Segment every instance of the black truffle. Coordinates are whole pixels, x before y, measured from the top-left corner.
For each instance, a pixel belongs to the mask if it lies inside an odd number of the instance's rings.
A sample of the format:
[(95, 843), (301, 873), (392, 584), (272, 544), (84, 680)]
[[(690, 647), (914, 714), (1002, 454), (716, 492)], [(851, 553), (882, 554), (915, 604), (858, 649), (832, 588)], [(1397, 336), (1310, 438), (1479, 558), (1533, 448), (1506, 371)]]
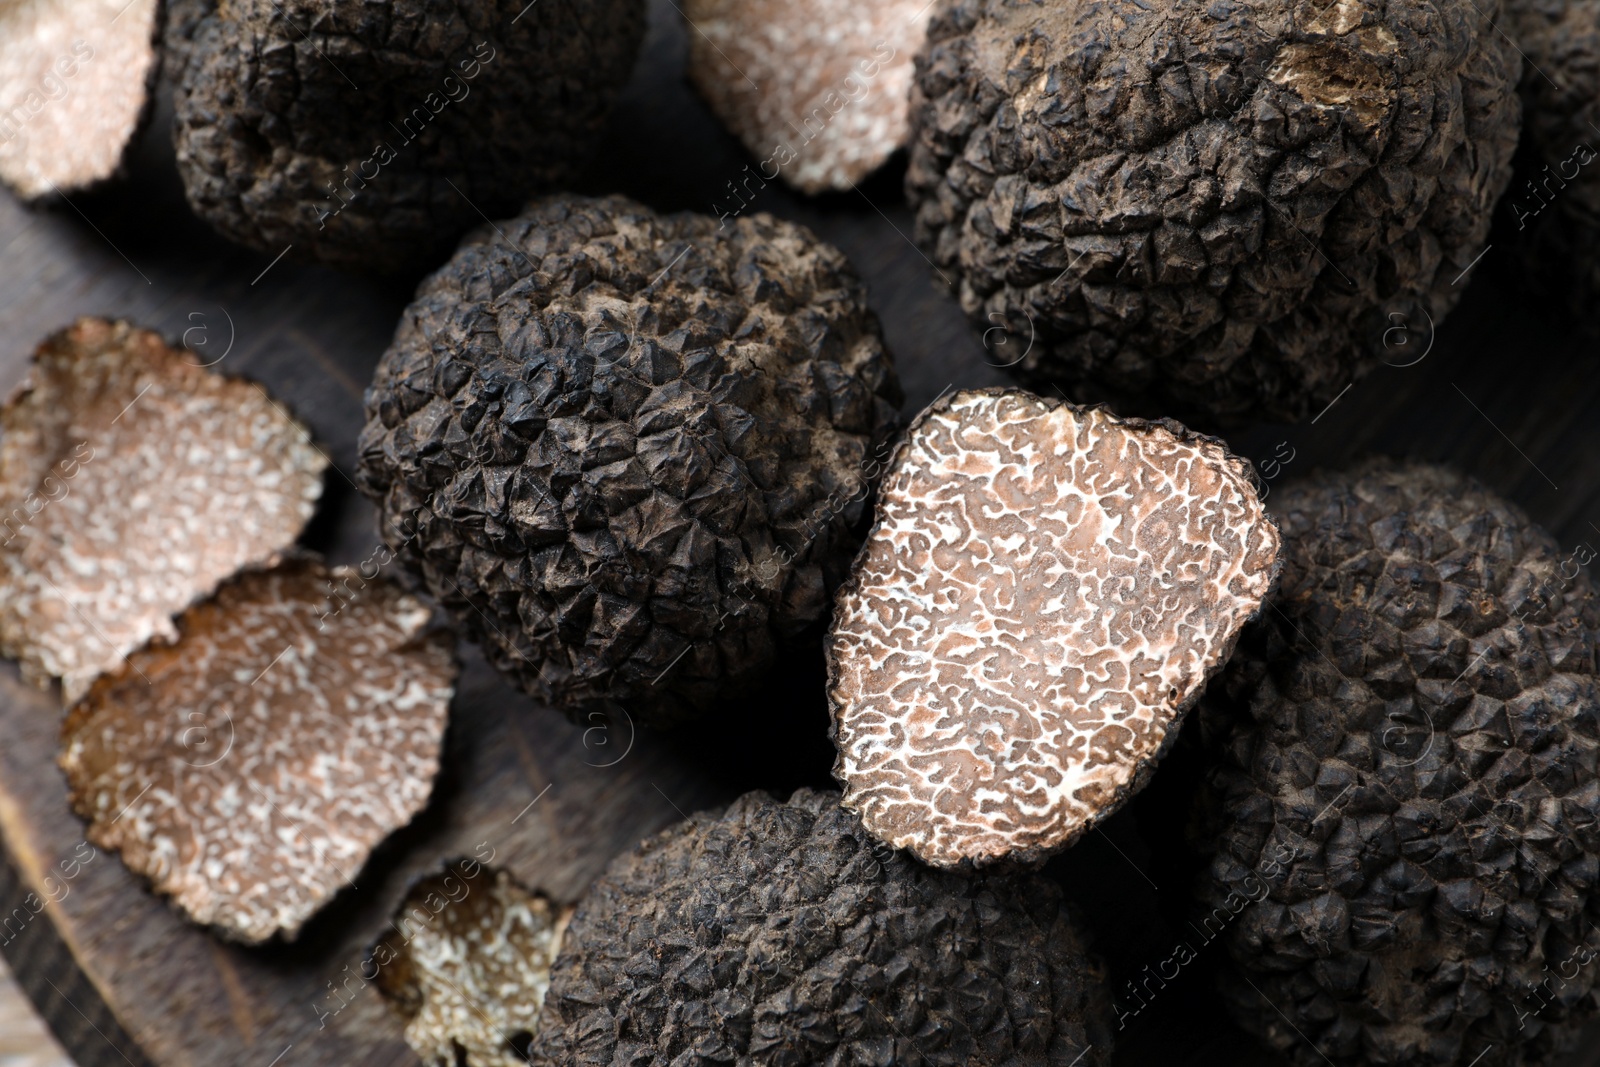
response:
[(1600, 940), (1600, 784), (1595, 767), (1600, 748), (1600, 607), (1581, 564), (1588, 552), (1566, 553), (1520, 511), (1475, 483), (1441, 468), (1374, 462), (1346, 474), (1323, 474), (1274, 496), (1285, 536), (1285, 566), (1275, 607), (1247, 630), (1229, 667), (1201, 702), (1199, 721), (1213, 765), (1204, 794), (1217, 826), (1198, 924), (1224, 941), (1233, 964), (1223, 990), (1241, 1024), (1301, 1064), (1506, 1065), (1543, 1061), (1562, 1044), (1571, 1021), (1590, 1012)]
[(770, 663), (780, 645), (817, 628), (858, 544), (862, 516), (897, 422), (898, 386), (863, 289), (841, 254), (798, 226), (757, 214), (726, 225), (692, 213), (663, 217), (625, 199), (552, 198), (470, 238), (450, 262), (422, 284), (368, 390), (360, 481), (382, 506), (385, 536), (499, 666), (527, 690), (578, 716), (620, 704), (639, 722), (670, 723), (742, 690)]
[(324, 0), (239, 0), (196, 17), (190, 0), (174, 23), (170, 46), (181, 67), (174, 133), (180, 171), (192, 209), (233, 240), (263, 250), (355, 269), (395, 271), (438, 260), (467, 227), (517, 210), (529, 193), (557, 188), (575, 176), (630, 69), (645, 27), (643, 0), (500, 0), (480, 5), (424, 0), (390, 4), (337, 4)]
[(758, 793), (745, 796), (720, 816), (699, 814), (614, 862), (579, 905), (562, 941), (535, 1037), (533, 1061), (570, 1064), (727, 1062), (779, 1065), (1105, 1065), (1111, 1061), (1110, 1001), (1054, 884), (1039, 877), (937, 872), (879, 845), (876, 851), (856, 818), (839, 807), (837, 794), (800, 791), (784, 804)]
[(1522, 83), (1524, 109), (1523, 156), (1506, 205), (1510, 222), (1539, 286), (1565, 295), (1582, 314), (1590, 311), (1600, 288), (1600, 127), (1600, 0), (1511, 0), (1509, 28), (1526, 59)]
[(1062, 384), (1079, 400), (1111, 400), (1123, 414), (1172, 415), (1215, 425), (1260, 418), (1294, 420), (1315, 412), (1372, 365), (1396, 313), (1415, 328), (1442, 318), (1463, 289), (1451, 284), (1483, 248), (1494, 202), (1507, 185), (1518, 126), (1518, 53), (1492, 25), (1500, 5), (1473, 0), (1173, 5), (1126, 0), (1048, 4), (955, 0), (936, 17), (917, 65), (908, 192), (917, 211), (916, 237), (938, 265), (959, 277), (961, 304), (975, 322), (1016, 334), (1014, 370), (1028, 383)]

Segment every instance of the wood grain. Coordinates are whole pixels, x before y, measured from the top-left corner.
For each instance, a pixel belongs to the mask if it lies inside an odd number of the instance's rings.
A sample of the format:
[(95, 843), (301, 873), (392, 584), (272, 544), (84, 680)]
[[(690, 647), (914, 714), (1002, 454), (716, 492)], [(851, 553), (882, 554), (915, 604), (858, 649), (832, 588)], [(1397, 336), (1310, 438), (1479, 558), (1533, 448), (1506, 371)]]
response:
[[(686, 813), (761, 786), (781, 795), (801, 784), (828, 785), (830, 760), (817, 656), (800, 657), (774, 670), (769, 692), (685, 735), (636, 734), (625, 724), (572, 724), (509, 689), (469, 650), (438, 789), (426, 813), (387, 843), (295, 944), (241, 949), (187, 924), (110, 855), (98, 855), (65, 884), (45, 881), (84, 839), (54, 762), (61, 711), (53, 696), (23, 687), (11, 668), (0, 670), (0, 921), (51, 884), (60, 898), (0, 941), (21, 982), (81, 1067), (319, 1067), (415, 1064), (394, 1018), (354, 973), (409, 881), (486, 844), (523, 882), (572, 901), (615, 853)], [(189, 215), (176, 180), (162, 107), (124, 185), (34, 213), (0, 197), (0, 389), (17, 382), (34, 342), (82, 314), (122, 316), (186, 341), (226, 372), (260, 380), (310, 423), (335, 466), (321, 513), (305, 541), (337, 562), (360, 562), (378, 546), (372, 510), (349, 483), (361, 419), (360, 394), (416, 279), (372, 281), (282, 262), (226, 245)], [(1371, 450), (1453, 461), (1525, 507), (1569, 545), (1600, 542), (1600, 454), (1592, 434), (1600, 408), (1600, 358), (1572, 326), (1518, 290), (1516, 260), (1495, 248), (1460, 284), (1469, 288), (1465, 304), (1437, 333), (1416, 331), (1412, 343), (1433, 347), (1415, 367), (1381, 367), (1312, 422), (1239, 434), (1230, 443), (1259, 462), (1287, 440), (1297, 456), (1284, 476)], [(750, 207), (803, 221), (845, 251), (865, 278), (915, 411), (948, 387), (1005, 383), (996, 363), (1028, 340), (971, 331), (943, 280), (908, 240), (911, 224), (893, 169), (852, 193), (806, 200), (768, 184)], [(751, 160), (715, 123), (681, 79), (686, 31), (670, 0), (655, 0), (647, 48), (584, 189), (626, 192), (660, 209), (727, 210)], [(1051, 865), (1081, 905), (1118, 972), (1165, 956), (1177, 935), (1169, 919), (1180, 878), (1131, 810)], [(1118, 1063), (1229, 1064), (1268, 1062), (1226, 1024), (1199, 967), (1123, 1035)], [(1600, 1039), (1573, 1064), (1600, 1065)]]

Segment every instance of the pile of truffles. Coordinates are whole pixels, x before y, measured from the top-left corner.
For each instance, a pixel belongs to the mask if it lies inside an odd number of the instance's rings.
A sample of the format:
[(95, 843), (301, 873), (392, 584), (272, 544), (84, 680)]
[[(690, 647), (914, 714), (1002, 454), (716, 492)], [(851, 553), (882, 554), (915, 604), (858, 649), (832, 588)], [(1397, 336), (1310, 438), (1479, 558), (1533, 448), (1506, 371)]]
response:
[[(272, 393), (124, 321), (85, 317), (44, 341), (0, 415), (0, 652), (62, 701), (58, 764), (87, 839), (250, 965), (300, 975), (326, 927), (346, 921), (385, 1005), (340, 1026), (411, 1047), (429, 1067), (616, 1065), (1111, 1067), (1146, 1055), (1123, 1032), (1157, 989), (1125, 979), (1080, 842), (1155, 817), (1189, 883), (1153, 889), (1212, 952), (1187, 954), (1230, 1033), (1293, 1067), (1555, 1067), (1600, 1008), (1600, 600), (1581, 560), (1507, 500), (1453, 468), (1378, 458), (1272, 485), (1212, 431), (1316, 419), (1386, 356), (1396, 324), (1443, 323), (1492, 240), (1554, 272), (1581, 318), (1599, 292), (1600, 0), (932, 0), (499, 0), (341, 4), (326, 0), (0, 0), (0, 180), (31, 205), (65, 199), (122, 177), (163, 71), (172, 85), (175, 169), (194, 214), (255, 252), (415, 283), (353, 421), (323, 439), (355, 443), (350, 496), (327, 508), (328, 453)], [(771, 726), (794, 708), (773, 690), (805, 664), (817, 780), (781, 800), (701, 768), (711, 804), (610, 857), (554, 803), (509, 812), (477, 749), (515, 746), (518, 772), (626, 718), (654, 767), (681, 756), (666, 731)], [(638, 125), (655, 101), (627, 85), (643, 48), (649, 69), (668, 53), (744, 171), (691, 211), (593, 191), (603, 131)], [(966, 358), (893, 360), (877, 311), (905, 295), (868, 246), (875, 235), (948, 289), (932, 297), (1002, 342), (1014, 388)], [(345, 506), (376, 520), (382, 563), (334, 565)], [(780, 177), (822, 234), (843, 233), (862, 270), (809, 227), (746, 208)], [(457, 632), (481, 652), (480, 714), (453, 716)], [(619, 795), (667, 792), (630, 766), (604, 786)], [(885, 211), (859, 187), (903, 180), (905, 202)], [(756, 776), (773, 770), (756, 742), (739, 753)], [(248, 994), (234, 978), (227, 995), (253, 1029)]]

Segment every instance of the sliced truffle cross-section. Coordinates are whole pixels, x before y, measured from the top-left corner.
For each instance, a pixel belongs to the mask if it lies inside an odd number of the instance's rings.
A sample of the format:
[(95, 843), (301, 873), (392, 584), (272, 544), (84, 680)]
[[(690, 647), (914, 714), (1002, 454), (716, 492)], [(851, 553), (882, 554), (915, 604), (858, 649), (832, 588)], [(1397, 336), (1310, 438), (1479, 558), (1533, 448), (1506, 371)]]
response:
[(172, 617), (246, 564), (264, 562), (295, 541), (314, 510), (327, 461), (302, 426), (255, 384), (219, 376), (148, 331), (99, 319), (83, 319), (41, 344), (24, 387), (0, 412), (0, 652), (20, 659), (24, 676), (39, 684), (60, 676), (66, 698), (72, 701), (101, 673), (153, 637), (173, 637)]
[(405, 1020), (405, 1038), (427, 1067), (510, 1067), (529, 1062), (527, 1054), (550, 983), (551, 971), (572, 911), (520, 886), (508, 871), (487, 869), (472, 859), (452, 863), (441, 873), (418, 882), (406, 896), (385, 937), (372, 949), (371, 962), (379, 989)]
[(130, 869), (146, 877), (193, 918), (250, 943), (281, 933), (292, 939), (310, 916), (356, 876), (372, 848), (422, 808), (431, 792), (456, 671), (448, 634), (426, 630), (431, 611), (387, 581), (364, 582), (355, 571), (297, 558), (272, 569), (247, 571), (180, 617), (176, 642), (142, 648), (117, 671), (101, 676), (65, 720), (62, 759), (75, 809), (90, 821), (89, 840), (120, 853)]
[(841, 593), (828, 646), (833, 727), (846, 802), (872, 833), (937, 865), (1039, 857), (1069, 843), (1141, 786), (1177, 722), (1232, 647), (1242, 624), (1258, 610), (1276, 575), (1279, 536), (1250, 482), (1249, 466), (1215, 441), (1170, 422), (1146, 423), (1008, 390), (959, 393), (923, 412), (894, 456), (869, 539)]

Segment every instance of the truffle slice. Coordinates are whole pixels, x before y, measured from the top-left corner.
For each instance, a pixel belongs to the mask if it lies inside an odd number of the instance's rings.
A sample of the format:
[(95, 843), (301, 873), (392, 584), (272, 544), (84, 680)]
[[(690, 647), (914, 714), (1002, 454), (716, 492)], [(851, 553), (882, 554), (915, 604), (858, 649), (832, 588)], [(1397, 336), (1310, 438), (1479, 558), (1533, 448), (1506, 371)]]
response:
[(1258, 610), (1276, 575), (1279, 535), (1252, 486), (1250, 466), (1212, 439), (1169, 421), (1151, 424), (1009, 390), (960, 392), (923, 412), (898, 448), (880, 494), (874, 527), (838, 600), (828, 648), (836, 776), (845, 786), (844, 803), (880, 838), (940, 867), (1012, 857), (1028, 861), (1068, 844), (1139, 789), (1212, 671), (1226, 659), (1244, 622)]
[(764, 179), (778, 175), (803, 193), (848, 189), (882, 165), (909, 137), (909, 97), (914, 53), (921, 47), (933, 5), (927, 0), (816, 0), (802, 5), (780, 0), (687, 0), (684, 13), (691, 23), (689, 77), (716, 114), (761, 162)]
[(117, 173), (145, 118), (159, 65), (160, 3), (156, 0), (20, 0), (0, 5), (0, 179), (26, 200), (88, 187)]
[(304, 922), (357, 874), (372, 848), (421, 809), (430, 794), (457, 670), (448, 633), (426, 630), (430, 609), (388, 581), (364, 581), (355, 570), (297, 557), (268, 570), (247, 570), (181, 616), (175, 642), (156, 642), (130, 656), (120, 668), (99, 678), (64, 721), (62, 758), (74, 807), (89, 823), (88, 838), (98, 846), (120, 850), (126, 865), (173, 899), (190, 917), (246, 942), (261, 942), (280, 932), (292, 940)]
[(384, 536), (501, 669), (525, 689), (578, 718), (621, 705), (639, 724), (670, 725), (750, 690), (784, 646), (816, 639), (855, 550), (888, 440), (900, 424), (898, 384), (863, 286), (841, 253), (801, 227), (759, 213), (727, 223), (689, 213), (662, 216), (622, 197), (553, 197), (466, 240), (453, 259), (421, 285), (368, 389), (358, 481), (382, 508)]
[(150, 332), (119, 322), (85, 319), (46, 340), (36, 352), (30, 378), (0, 413), (0, 651), (20, 659), (24, 676), (40, 686), (59, 676), (70, 702), (98, 675), (153, 637), (172, 637), (172, 616), (245, 564), (266, 560), (296, 540), (321, 494), (325, 460), (305, 429), (255, 384), (212, 374)]
[(855, 816), (839, 807), (838, 794), (801, 791), (784, 804), (762, 793), (748, 794), (721, 814), (700, 813), (613, 862), (580, 903), (561, 945), (534, 1043), (533, 1062), (542, 1064), (705, 1063), (792, 1065), (920, 1064), (933, 1067), (991, 1064), (1012, 1067), (1101, 1067), (1111, 1062), (1110, 1004), (1101, 969), (1092, 960), (1055, 883), (1031, 874), (936, 871), (872, 842)]
[(1320, 472), (1273, 494), (1284, 535), (1284, 573), (1271, 610), (1250, 626), (1195, 714), (1207, 761), (1198, 843), (1209, 859), (1195, 920), (1216, 932), (1232, 963), (1218, 989), (1240, 1023), (1300, 1067), (1509, 1067), (1551, 1062), (1595, 1011), (1600, 968), (1600, 598), (1582, 563), (1594, 554), (1586, 544), (1570, 550), (1498, 495), (1449, 468), (1377, 460), (1340, 472)]
[(514, 1067), (527, 1062), (527, 1052), (550, 981), (550, 972), (572, 911), (522, 888), (507, 871), (486, 869), (474, 860), (453, 862), (442, 874), (423, 880), (411, 889), (391, 923), (392, 932), (375, 946), (371, 957), (378, 987), (406, 1020), (405, 1038), (427, 1067)]

